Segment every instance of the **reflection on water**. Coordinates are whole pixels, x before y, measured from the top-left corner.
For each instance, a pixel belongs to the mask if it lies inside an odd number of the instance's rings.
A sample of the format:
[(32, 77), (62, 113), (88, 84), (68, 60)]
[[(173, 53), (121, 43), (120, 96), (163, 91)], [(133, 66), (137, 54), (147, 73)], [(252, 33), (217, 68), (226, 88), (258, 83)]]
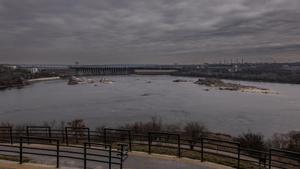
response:
[[(0, 121), (8, 121), (16, 123), (23, 123), (27, 122), (36, 123), (53, 120), (63, 120), (67, 121), (77, 118), (82, 118), (92, 127), (103, 125), (114, 126), (141, 120), (148, 120), (153, 116), (160, 116), (165, 123), (173, 123), (182, 124), (188, 121), (199, 121), (205, 123), (212, 131), (224, 132), (232, 134), (238, 134), (249, 130), (262, 133), (268, 136), (275, 132), (283, 132), (300, 129), (300, 85), (279, 84), (246, 82), (240, 82), (241, 84), (257, 86), (270, 89), (279, 92), (279, 94), (267, 94), (249, 93), (226, 91), (221, 91), (214, 89), (207, 91), (207, 87), (194, 84), (189, 81), (196, 81), (196, 78), (179, 78), (188, 80), (188, 82), (176, 83), (172, 82), (178, 77), (164, 76), (110, 76), (105, 78), (115, 81), (110, 84), (101, 83), (93, 84), (82, 84), (71, 86), (67, 85), (67, 81), (62, 80), (42, 82), (37, 83), (19, 90), (15, 89), (0, 92)], [(92, 77), (95, 79), (101, 79), (101, 77)]]

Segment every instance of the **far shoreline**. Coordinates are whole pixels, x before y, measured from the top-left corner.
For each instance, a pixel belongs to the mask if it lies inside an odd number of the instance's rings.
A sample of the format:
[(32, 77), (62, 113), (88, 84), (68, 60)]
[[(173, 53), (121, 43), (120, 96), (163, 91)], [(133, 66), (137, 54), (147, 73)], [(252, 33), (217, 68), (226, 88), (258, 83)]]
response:
[[(151, 76), (167, 76), (181, 78), (213, 78), (222, 80), (226, 81), (241, 82), (258, 83), (265, 84), (263, 83), (270, 84), (280, 84), (293, 85), (297, 86), (300, 85), (299, 83), (294, 83), (282, 82), (264, 81), (253, 80), (237, 79), (232, 78), (216, 77), (198, 76), (191, 76), (181, 75), (165, 74), (157, 75), (159, 74), (149, 75), (151, 74), (146, 75), (136, 74), (129, 74), (127, 75), (75, 75), (73, 76), (80, 77), (113, 77), (120, 76), (124, 77), (129, 76), (146, 76), (144, 77)], [(64, 78), (59, 78), (62, 79)]]
[(300, 83), (285, 82), (281, 81), (276, 81), (260, 80), (255, 80), (247, 79), (237, 78), (223, 77), (207, 76), (201, 76), (185, 75), (179, 75), (173, 74), (169, 76), (182, 77), (199, 78), (213, 78), (223, 80), (237, 81), (246, 82), (264, 83), (277, 84), (285, 84), (296, 85), (300, 85)]
[[(218, 78), (203, 76), (191, 76), (181, 75), (165, 74), (159, 75), (157, 74), (153, 75), (147, 74), (149, 75), (133, 74), (130, 74), (126, 75), (75, 75), (75, 77), (100, 77), (98, 78), (105, 77), (114, 77), (118, 76), (121, 77), (140, 76), (144, 77), (151, 76), (162, 76), (177, 77), (177, 80), (181, 78), (195, 78), (195, 80), (201, 78), (210, 78), (217, 79), (221, 80), (225, 82), (244, 83), (248, 83), (253, 84), (257, 83), (259, 85), (272, 84), (298, 86), (300, 85), (300, 84), (296, 83), (273, 82), (269, 81), (264, 81), (246, 80), (242, 79), (226, 78)], [(14, 86), (2, 86), (2, 89), (1, 87), (0, 91), (3, 91), (11, 89), (20, 89), (29, 85), (29, 86), (34, 83), (49, 81), (60, 80), (64, 80), (68, 79), (69, 76), (63, 76), (65, 77), (58, 76), (54, 76), (52, 77), (48, 77), (29, 79), (25, 80), (25, 83), (23, 84), (18, 85)]]
[(56, 80), (60, 80), (62, 78), (58, 76), (54, 76), (56, 77), (52, 77), (38, 78), (26, 80), (31, 83), (33, 82), (46, 81)]

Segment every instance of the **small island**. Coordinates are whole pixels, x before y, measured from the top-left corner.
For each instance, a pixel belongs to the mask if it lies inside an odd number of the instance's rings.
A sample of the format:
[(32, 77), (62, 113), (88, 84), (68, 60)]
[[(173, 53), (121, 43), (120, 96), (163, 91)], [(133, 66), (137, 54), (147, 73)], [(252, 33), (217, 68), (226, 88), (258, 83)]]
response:
[[(81, 78), (75, 76), (71, 76), (68, 81), (68, 85), (86, 84), (92, 84), (97, 82), (93, 79), (87, 79), (83, 77)], [(101, 78), (99, 81), (99, 83), (109, 84), (113, 83), (113, 81), (105, 78)], [(97, 86), (96, 83), (95, 86)]]
[(173, 80), (173, 82), (178, 82), (176, 83), (183, 82), (190, 82), (188, 80), (182, 79), (175, 79), (177, 80)]
[(236, 91), (247, 92), (255, 93), (270, 94), (274, 94), (277, 92), (272, 91), (269, 89), (259, 87), (255, 86), (251, 86), (239, 84), (233, 83), (225, 82), (219, 79), (211, 78), (200, 78), (195, 82), (194, 82), (195, 84), (204, 85), (204, 86), (216, 88), (220, 90)]

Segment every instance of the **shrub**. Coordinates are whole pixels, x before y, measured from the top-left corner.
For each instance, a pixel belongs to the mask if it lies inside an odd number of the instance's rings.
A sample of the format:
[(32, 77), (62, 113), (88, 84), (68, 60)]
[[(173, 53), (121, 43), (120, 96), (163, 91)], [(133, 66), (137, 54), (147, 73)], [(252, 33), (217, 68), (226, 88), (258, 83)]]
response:
[(80, 143), (79, 142), (79, 139), (83, 138), (84, 136), (85, 138), (85, 132), (84, 130), (80, 130), (80, 128), (86, 128), (86, 126), (83, 119), (76, 119), (72, 121), (67, 123), (70, 128), (71, 126), (71, 130), (73, 133), (73, 138), (74, 136), (76, 140), (76, 144)]
[(184, 135), (193, 140), (199, 139), (200, 137), (205, 135), (208, 131), (205, 125), (202, 124), (197, 122), (189, 122), (185, 125), (184, 130)]
[(259, 164), (266, 164), (267, 155), (265, 152), (267, 149), (267, 145), (265, 141), (264, 142), (264, 137), (262, 134), (249, 132), (247, 133), (242, 134), (235, 140), (239, 142), (240, 142), (240, 146), (243, 148), (254, 150), (257, 150), (258, 152), (247, 150), (241, 150), (244, 152), (253, 157), (259, 159)]
[(240, 142), (241, 147), (252, 149), (260, 151), (263, 151), (267, 149), (267, 148), (266, 144), (264, 140), (264, 136), (261, 134), (249, 132), (239, 135), (236, 141)]
[(86, 127), (85, 123), (83, 119), (76, 119), (67, 123), (69, 127), (76, 128), (85, 128)]
[(300, 132), (298, 131), (291, 131), (291, 132), (283, 134), (277, 133), (274, 134), (272, 138), (272, 146), (277, 148), (290, 150), (293, 151), (300, 151)]
[(161, 118), (156, 117), (152, 117), (150, 121), (145, 123), (143, 122), (136, 122), (132, 124), (127, 124), (123, 126), (122, 126), (118, 128), (125, 129), (129, 129), (137, 133), (147, 133), (149, 131), (155, 131), (157, 132), (162, 131), (163, 127)]

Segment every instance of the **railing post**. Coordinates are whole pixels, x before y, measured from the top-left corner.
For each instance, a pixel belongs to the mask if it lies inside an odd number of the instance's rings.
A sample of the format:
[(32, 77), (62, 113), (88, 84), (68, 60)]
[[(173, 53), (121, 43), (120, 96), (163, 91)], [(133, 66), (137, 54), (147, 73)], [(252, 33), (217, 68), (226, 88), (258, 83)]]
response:
[(240, 169), (240, 150), (241, 152), (240, 148), (240, 144), (238, 144), (238, 161), (237, 168)]
[[(51, 131), (52, 133), (51, 128), (50, 126), (48, 129), (49, 132), (48, 135), (49, 138), (53, 138), (52, 137)], [(49, 140), (49, 143), (52, 144), (52, 140)]]
[(68, 134), (68, 130), (66, 126), (65, 128), (65, 132), (66, 144), (69, 145)]
[(86, 147), (87, 149), (86, 143), (84, 143), (84, 169), (88, 168), (87, 167), (87, 152)]
[(194, 144), (195, 144), (192, 138), (191, 140), (189, 140), (190, 145), (190, 149), (193, 150), (194, 148)]
[(10, 136), (10, 143), (13, 144), (13, 140), (12, 127), (9, 128)]
[(180, 159), (181, 155), (181, 147), (180, 143), (181, 145), (180, 136), (179, 134), (177, 138), (178, 138), (178, 156)]
[(59, 154), (60, 148), (59, 150), (60, 146), (59, 148), (60, 144), (58, 139), (57, 142), (56, 147), (57, 145), (56, 149), (57, 147), (56, 152), (57, 150), (56, 154), (57, 152), (56, 156), (57, 160), (56, 158), (56, 168), (59, 168), (59, 158), (60, 158)]
[(201, 138), (201, 162), (205, 161), (204, 160), (204, 141), (203, 143), (204, 140), (202, 136)]
[(89, 147), (91, 147), (91, 143), (90, 132), (90, 128), (88, 128), (88, 137)]
[(264, 162), (264, 166), (266, 169), (267, 161), (267, 154), (268, 153), (264, 152), (264, 160), (265, 158)]
[(151, 154), (151, 142), (152, 144), (151, 132), (148, 132), (148, 154)]
[(19, 163), (22, 164), (23, 160), (23, 147), (22, 143), (23, 141), (21, 136), (20, 138), (20, 150), (19, 154), (20, 152), (19, 157)]
[(120, 152), (121, 158), (120, 165), (120, 169), (123, 169), (123, 157), (124, 145), (121, 145), (121, 154)]
[[(104, 142), (105, 146), (107, 144), (107, 132), (106, 134), (107, 130), (105, 127), (103, 130), (104, 134), (103, 132)], [(106, 148), (107, 147), (105, 147), (105, 148)]]
[(109, 169), (111, 169), (112, 163), (112, 153), (111, 155), (112, 151), (112, 148), (110, 144), (109, 149)]
[(26, 131), (27, 141), (28, 145), (30, 143), (29, 138), (29, 126), (26, 126)]
[(271, 169), (272, 163), (272, 149), (270, 147), (269, 152), (269, 169)]
[(75, 136), (76, 144), (79, 144), (78, 135), (78, 130), (80, 130), (76, 128), (72, 128), (73, 131), (75, 131)]
[(129, 137), (129, 150), (132, 151), (132, 134), (131, 130), (128, 131)]

